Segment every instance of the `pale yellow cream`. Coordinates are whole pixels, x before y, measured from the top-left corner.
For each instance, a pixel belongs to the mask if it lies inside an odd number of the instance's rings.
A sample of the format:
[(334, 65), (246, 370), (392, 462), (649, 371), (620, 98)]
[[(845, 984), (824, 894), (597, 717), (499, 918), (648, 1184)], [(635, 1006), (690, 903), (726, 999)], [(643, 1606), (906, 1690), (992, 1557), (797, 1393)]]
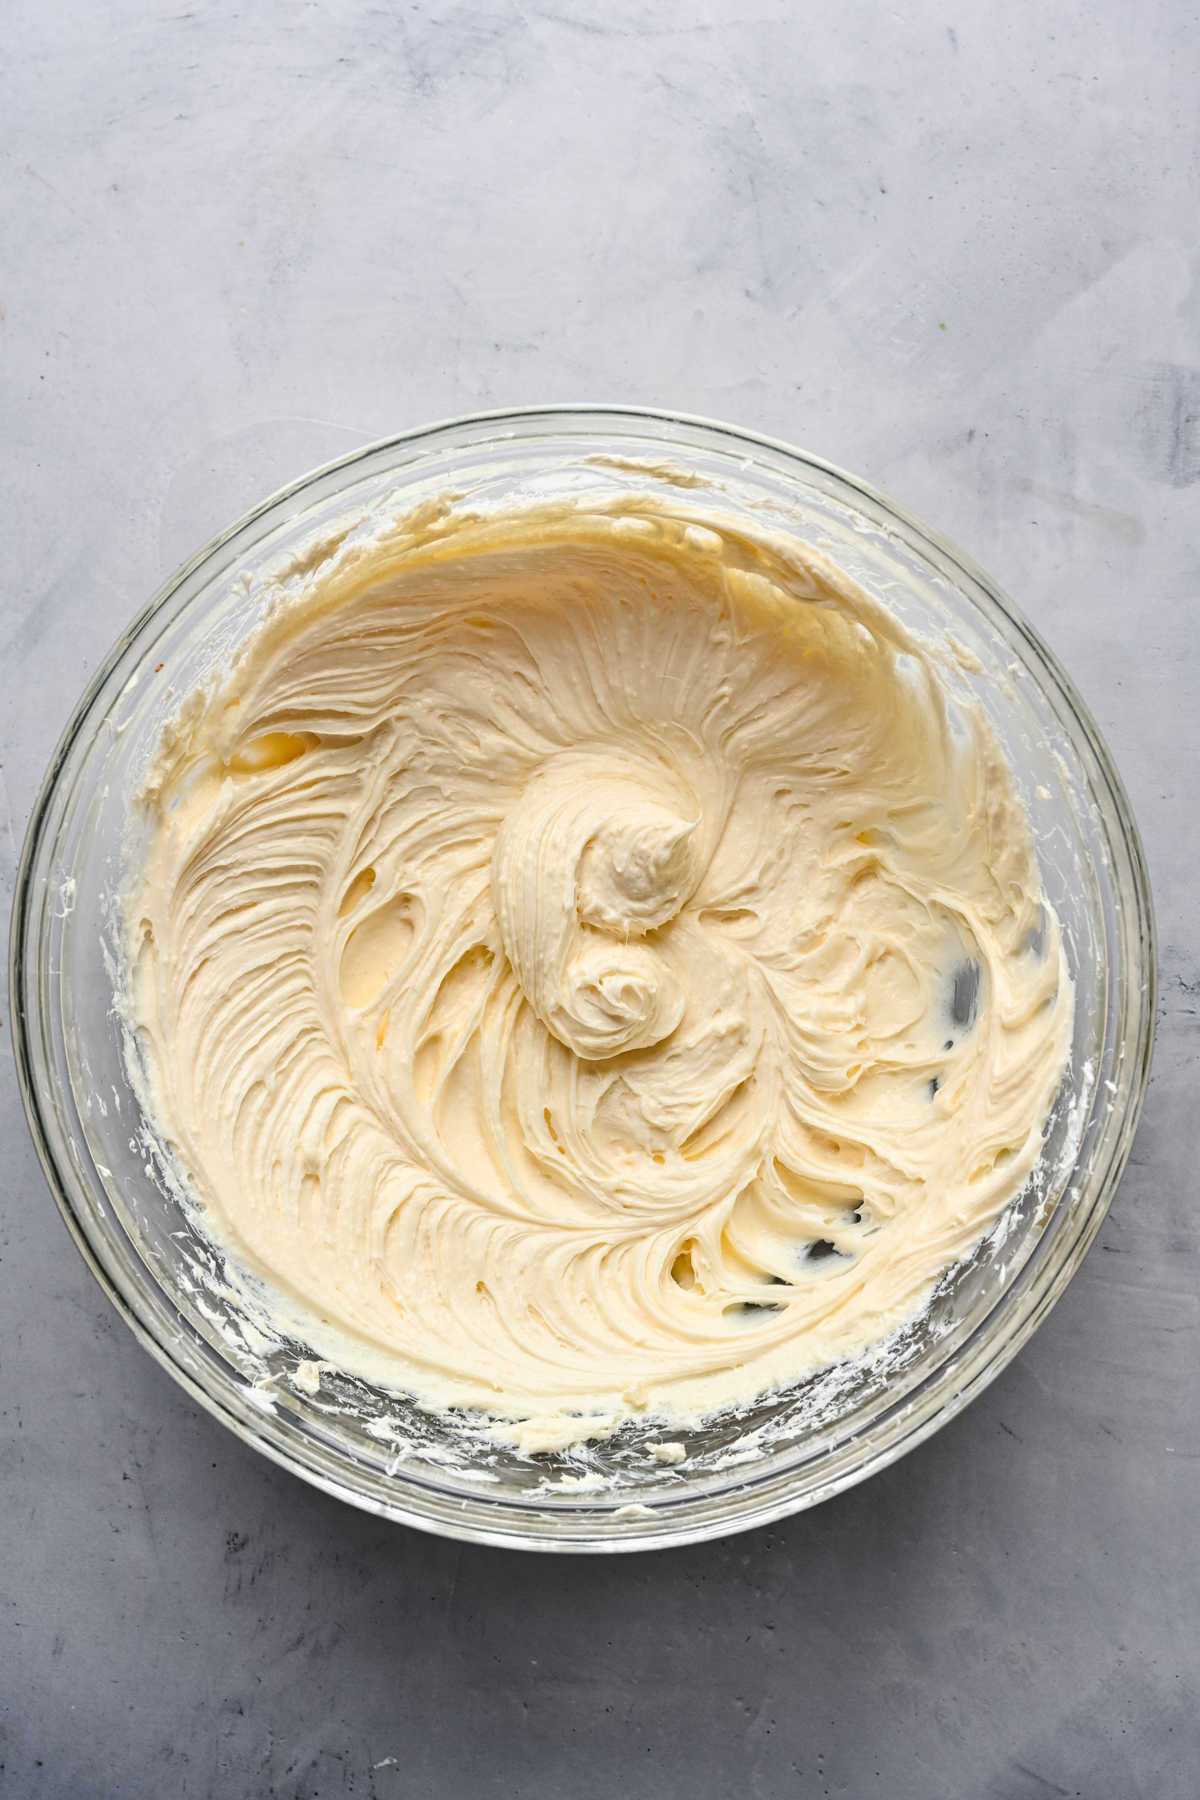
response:
[(1044, 902), (1028, 822), (995, 739), (980, 713), (949, 701), (932, 652), (818, 555), (647, 500), (589, 510), (568, 504), (467, 520), (437, 506), (337, 552), (262, 627), (224, 686), (192, 700), (163, 740), (145, 795), (153, 831), (129, 898), (131, 997), (156, 1125), (218, 1234), (257, 1270), (426, 1404), (486, 1408), (532, 1449), (608, 1429), (631, 1412), (692, 1418), (863, 1350), (920, 1307), (936, 1277), (969, 1250), (1030, 1175), (1066, 1058), (1073, 1001), (1054, 916)]

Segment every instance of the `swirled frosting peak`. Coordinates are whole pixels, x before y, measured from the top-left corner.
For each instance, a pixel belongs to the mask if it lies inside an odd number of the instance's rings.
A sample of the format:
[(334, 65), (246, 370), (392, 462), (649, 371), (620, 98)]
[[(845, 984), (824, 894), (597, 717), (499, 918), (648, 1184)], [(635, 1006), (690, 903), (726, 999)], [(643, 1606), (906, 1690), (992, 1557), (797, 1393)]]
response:
[(638, 763), (612, 747), (589, 754), (565, 754), (532, 778), (499, 829), (492, 868), (492, 892), (501, 941), (510, 966), (534, 1012), (559, 1041), (579, 1057), (594, 1060), (658, 1044), (676, 1029), (684, 1013), (685, 989), (664, 947), (638, 942), (676, 917), (702, 873), (697, 835), (700, 819), (681, 816), (681, 807), (692, 812), (668, 763)]
[(153, 1119), (217, 1234), (358, 1362), (429, 1403), (487, 1408), (533, 1448), (607, 1428), (633, 1411), (693, 1417), (863, 1349), (920, 1306), (936, 1276), (967, 1251), (1029, 1176), (1067, 1053), (1073, 996), (1022, 805), (987, 721), (945, 689), (936, 654), (814, 552), (646, 500), (464, 516), (439, 508), (348, 544), (286, 593), (223, 684), (191, 699), (163, 740), (145, 788), (150, 840), (129, 887), (130, 996)]

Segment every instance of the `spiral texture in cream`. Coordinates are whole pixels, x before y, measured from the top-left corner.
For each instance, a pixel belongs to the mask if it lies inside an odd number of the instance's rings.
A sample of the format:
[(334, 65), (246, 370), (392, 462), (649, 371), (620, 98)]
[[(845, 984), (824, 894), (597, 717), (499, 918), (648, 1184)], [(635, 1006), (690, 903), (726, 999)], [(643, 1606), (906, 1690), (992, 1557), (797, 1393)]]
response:
[(1030, 1174), (1067, 1053), (1072, 993), (1021, 802), (983, 716), (949, 700), (933, 654), (827, 563), (798, 547), (633, 500), (621, 509), (561, 505), (467, 520), (436, 511), (344, 549), (276, 610), (220, 689), (194, 698), (163, 742), (147, 787), (151, 840), (130, 891), (131, 1013), (141, 1036), (155, 1120), (218, 1231), (253, 1265), (427, 1402), (485, 1407), (547, 1445), (645, 1408), (682, 1417), (744, 1398), (867, 1345), (918, 1306), (937, 1275), (966, 1252)]

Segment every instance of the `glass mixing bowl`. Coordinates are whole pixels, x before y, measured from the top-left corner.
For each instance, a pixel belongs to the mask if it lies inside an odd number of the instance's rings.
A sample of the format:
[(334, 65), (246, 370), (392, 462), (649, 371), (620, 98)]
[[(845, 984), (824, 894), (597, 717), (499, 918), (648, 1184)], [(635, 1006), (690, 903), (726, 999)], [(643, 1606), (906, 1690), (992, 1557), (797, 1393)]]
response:
[[(12, 932), (12, 997), (18, 1070), (35, 1143), (66, 1223), (106, 1294), (146, 1347), (191, 1395), (249, 1443), (321, 1488), (382, 1516), (465, 1539), (544, 1549), (610, 1551), (689, 1542), (762, 1523), (825, 1499), (894, 1460), (950, 1419), (1008, 1363), (1060, 1296), (1100, 1226), (1129, 1150), (1148, 1075), (1154, 1013), (1154, 931), (1146, 869), (1127, 799), (1098, 731), (1057, 660), (983, 574), (932, 530), (858, 481), (801, 452), (733, 428), (657, 412), (595, 407), (527, 410), (459, 419), (370, 446), (295, 482), (222, 534), (176, 574), (122, 636), (90, 684), (55, 753), (33, 813), (19, 873)], [(263, 577), (342, 524), (446, 494), (455, 505), (492, 506), (538, 498), (685, 490), (690, 511), (710, 511), (785, 530), (820, 548), (922, 634), (956, 640), (962, 690), (983, 706), (1008, 755), (1034, 824), (1046, 892), (1059, 915), (1077, 992), (1072, 1053), (1034, 1177), (972, 1256), (942, 1279), (923, 1314), (866, 1359), (833, 1368), (688, 1433), (686, 1461), (665, 1467), (650, 1453), (663, 1428), (632, 1422), (611, 1440), (535, 1459), (491, 1442), (480, 1425), (425, 1414), (398, 1396), (312, 1363), (313, 1350), (298, 1338), (262, 1332), (242, 1311), (218, 1251), (156, 1152), (128, 1078), (113, 992), (120, 955), (115, 913), (133, 794), (163, 725), (187, 693), (228, 661), (261, 617)]]

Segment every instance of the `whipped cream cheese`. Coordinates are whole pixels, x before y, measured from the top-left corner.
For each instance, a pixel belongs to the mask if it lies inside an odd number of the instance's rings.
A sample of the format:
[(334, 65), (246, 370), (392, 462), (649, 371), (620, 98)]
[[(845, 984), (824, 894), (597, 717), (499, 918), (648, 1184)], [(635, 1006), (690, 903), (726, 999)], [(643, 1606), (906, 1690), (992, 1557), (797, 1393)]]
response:
[(1073, 993), (1021, 800), (987, 721), (942, 685), (940, 656), (813, 550), (647, 498), (468, 516), (434, 505), (367, 538), (351, 537), (272, 612), (223, 683), (192, 698), (162, 739), (143, 796), (150, 836), (128, 890), (129, 995), (150, 1115), (217, 1238), (340, 1341), (340, 1355), (431, 1405), (486, 1409), (533, 1450), (607, 1430), (636, 1410), (685, 1421), (861, 1351), (919, 1309), (939, 1275), (969, 1250), (1029, 1177), (1068, 1053)]

